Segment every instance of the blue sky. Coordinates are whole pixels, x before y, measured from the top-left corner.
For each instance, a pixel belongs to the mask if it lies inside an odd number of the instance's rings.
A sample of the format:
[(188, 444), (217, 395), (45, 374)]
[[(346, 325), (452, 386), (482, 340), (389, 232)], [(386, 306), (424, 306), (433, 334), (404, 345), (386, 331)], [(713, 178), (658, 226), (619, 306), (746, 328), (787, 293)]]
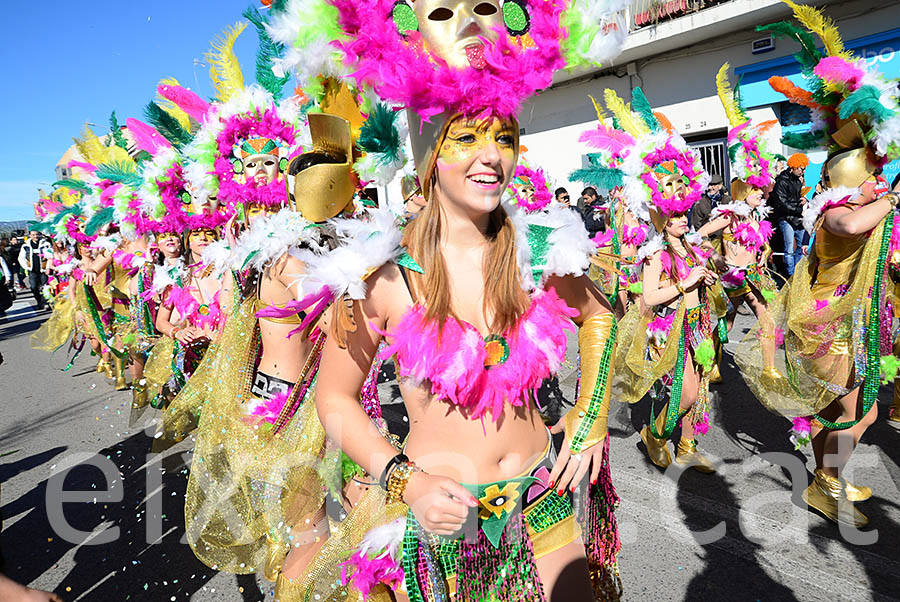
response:
[[(94, 130), (98, 135), (107, 134), (110, 111), (115, 110), (121, 124), (128, 116), (142, 119), (143, 107), (153, 98), (158, 80), (173, 76), (205, 98), (213, 95), (207, 67), (199, 65), (213, 38), (227, 25), (241, 21), (241, 12), (257, 0), (158, 0), (131, 2), (104, 0), (51, 0), (43, 2), (17, 2), (0, 27), (0, 80), (5, 89), (0, 95), (0, 138), (5, 142), (0, 149), (0, 221), (34, 218), (32, 205), (37, 199), (37, 187), (52, 188), (55, 164), (87, 121), (98, 125)], [(257, 44), (255, 29), (250, 25), (235, 44), (247, 84), (254, 81), (254, 55)]]

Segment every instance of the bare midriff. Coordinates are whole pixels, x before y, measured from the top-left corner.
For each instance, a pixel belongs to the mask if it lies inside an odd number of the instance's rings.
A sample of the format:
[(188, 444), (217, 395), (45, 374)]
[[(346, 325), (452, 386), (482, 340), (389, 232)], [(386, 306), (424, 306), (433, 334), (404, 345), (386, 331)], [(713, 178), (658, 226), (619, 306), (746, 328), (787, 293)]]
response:
[(735, 240), (730, 225), (723, 238), (724, 242), (725, 260), (728, 265), (734, 267), (743, 268), (755, 264), (757, 260), (756, 253), (750, 251)]
[[(278, 322), (262, 318), (258, 320), (262, 350), (258, 370), (264, 374), (294, 383), (299, 377), (308, 356), (313, 347), (305, 333), (296, 333), (288, 339), (288, 333), (297, 328), (300, 324)], [(260, 301), (266, 304), (282, 306), (293, 299), (291, 293), (280, 283), (262, 274), (259, 293)]]
[(458, 408), (431, 395), (427, 386), (417, 386), (408, 380), (401, 380), (400, 389), (409, 417), (410, 430), (405, 452), (420, 468), (432, 474), (450, 477), (462, 483), (488, 483), (519, 476), (545, 453), (548, 440), (547, 429), (533, 402), (524, 407), (506, 406), (496, 421), (488, 414), (482, 419), (470, 419)]

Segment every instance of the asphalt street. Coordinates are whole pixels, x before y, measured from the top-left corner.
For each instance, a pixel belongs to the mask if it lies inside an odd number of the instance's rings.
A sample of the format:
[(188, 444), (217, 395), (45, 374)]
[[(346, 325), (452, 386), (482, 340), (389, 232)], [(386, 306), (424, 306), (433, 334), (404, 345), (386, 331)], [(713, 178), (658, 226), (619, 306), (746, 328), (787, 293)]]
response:
[[(618, 561), (626, 600), (668, 601), (719, 600), (739, 601), (900, 600), (900, 431), (882, 418), (869, 430), (853, 459), (851, 481), (872, 486), (875, 496), (859, 506), (872, 522), (863, 532), (845, 533), (798, 503), (812, 464), (788, 442), (789, 422), (766, 412), (745, 387), (729, 356), (733, 342), (725, 349), (724, 384), (713, 387), (711, 431), (700, 439), (700, 448), (719, 463), (717, 474), (662, 472), (646, 461), (637, 433), (647, 421), (649, 404), (613, 404), (610, 420), (612, 475), (622, 502), (617, 513), (623, 545)], [(272, 586), (260, 577), (220, 574), (197, 561), (183, 539), (183, 504), (190, 439), (160, 456), (150, 455), (152, 428), (129, 427), (130, 392), (117, 392), (94, 370), (95, 360), (85, 351), (68, 371), (66, 349), (52, 355), (30, 349), (29, 336), (49, 314), (35, 314), (26, 300), (18, 300), (0, 326), (0, 458), (0, 506), (3, 516), (2, 549), (8, 575), (34, 587), (55, 591), (67, 601), (271, 601)], [(575, 376), (572, 360), (558, 381), (544, 391), (551, 408), (572, 398)], [(396, 387), (388, 380), (380, 387), (387, 414), (396, 427), (403, 428), (402, 406), (396, 403)], [(740, 316), (731, 337), (735, 342), (752, 323), (750, 317)], [(883, 388), (879, 406), (885, 416), (891, 390)], [(163, 521), (146, 521), (147, 509), (160, 509)], [(78, 531), (91, 534), (84, 543), (72, 544)]]

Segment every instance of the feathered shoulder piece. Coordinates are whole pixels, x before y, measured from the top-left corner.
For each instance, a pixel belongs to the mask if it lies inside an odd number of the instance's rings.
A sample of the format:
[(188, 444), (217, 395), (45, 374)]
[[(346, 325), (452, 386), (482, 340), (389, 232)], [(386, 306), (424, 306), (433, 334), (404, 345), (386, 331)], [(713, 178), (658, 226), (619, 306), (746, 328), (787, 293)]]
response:
[(760, 189), (765, 189), (774, 183), (774, 158), (766, 149), (763, 134), (778, 122), (774, 120), (754, 124), (744, 112), (738, 90), (732, 88), (728, 79), (729, 63), (724, 63), (716, 76), (717, 94), (724, 108), (730, 124), (728, 135), (728, 149), (732, 175), (750, 186)]
[(303, 248), (318, 253), (328, 249), (320, 232), (320, 228), (303, 217), (301, 213), (286, 208), (272, 215), (255, 219), (250, 228), (241, 235), (231, 253), (229, 268), (240, 271), (250, 267), (262, 271), (286, 253), (295, 253)]
[(291, 253), (305, 264), (305, 273), (298, 276), (298, 282), (302, 291), (318, 291), (324, 287), (337, 299), (347, 296), (355, 301), (366, 297), (366, 279), (382, 266), (400, 257), (403, 252), (401, 245), (402, 234), (396, 214), (387, 209), (372, 209), (362, 218), (334, 218), (327, 223), (333, 227), (339, 242), (337, 247), (325, 253), (309, 249), (300, 249)]
[(742, 201), (736, 201), (726, 204), (719, 205), (712, 209), (710, 216), (710, 220), (723, 215), (731, 217), (742, 218), (747, 218), (751, 216), (752, 208), (746, 203)]
[(516, 251), (523, 289), (529, 292), (542, 286), (550, 276), (582, 275), (590, 264), (590, 257), (596, 253), (597, 245), (590, 237), (580, 217), (573, 211), (559, 204), (552, 204), (542, 211), (529, 213), (518, 207), (508, 200), (503, 204), (516, 229)]

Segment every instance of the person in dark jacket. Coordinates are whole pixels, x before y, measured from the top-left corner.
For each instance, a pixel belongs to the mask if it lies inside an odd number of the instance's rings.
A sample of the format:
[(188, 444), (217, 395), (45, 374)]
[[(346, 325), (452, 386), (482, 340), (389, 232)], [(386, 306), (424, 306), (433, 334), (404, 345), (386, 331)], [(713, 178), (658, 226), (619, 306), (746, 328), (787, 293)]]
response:
[(708, 222), (712, 210), (719, 205), (727, 204), (731, 202), (730, 194), (725, 190), (722, 175), (714, 174), (711, 179), (706, 191), (693, 208), (691, 218), (691, 225), (694, 229), (698, 229)]
[(788, 167), (777, 176), (769, 200), (773, 210), (773, 218), (783, 239), (785, 272), (788, 277), (792, 276), (796, 265), (802, 257), (802, 248), (804, 233), (802, 222), (802, 214), (805, 201), (803, 197), (804, 179), (804, 173), (809, 161), (805, 154), (798, 153), (791, 156), (788, 160)]
[(586, 187), (582, 193), (582, 197), (584, 205), (581, 215), (585, 227), (592, 237), (599, 232), (605, 232), (606, 228), (607, 207), (604, 201), (593, 187)]

